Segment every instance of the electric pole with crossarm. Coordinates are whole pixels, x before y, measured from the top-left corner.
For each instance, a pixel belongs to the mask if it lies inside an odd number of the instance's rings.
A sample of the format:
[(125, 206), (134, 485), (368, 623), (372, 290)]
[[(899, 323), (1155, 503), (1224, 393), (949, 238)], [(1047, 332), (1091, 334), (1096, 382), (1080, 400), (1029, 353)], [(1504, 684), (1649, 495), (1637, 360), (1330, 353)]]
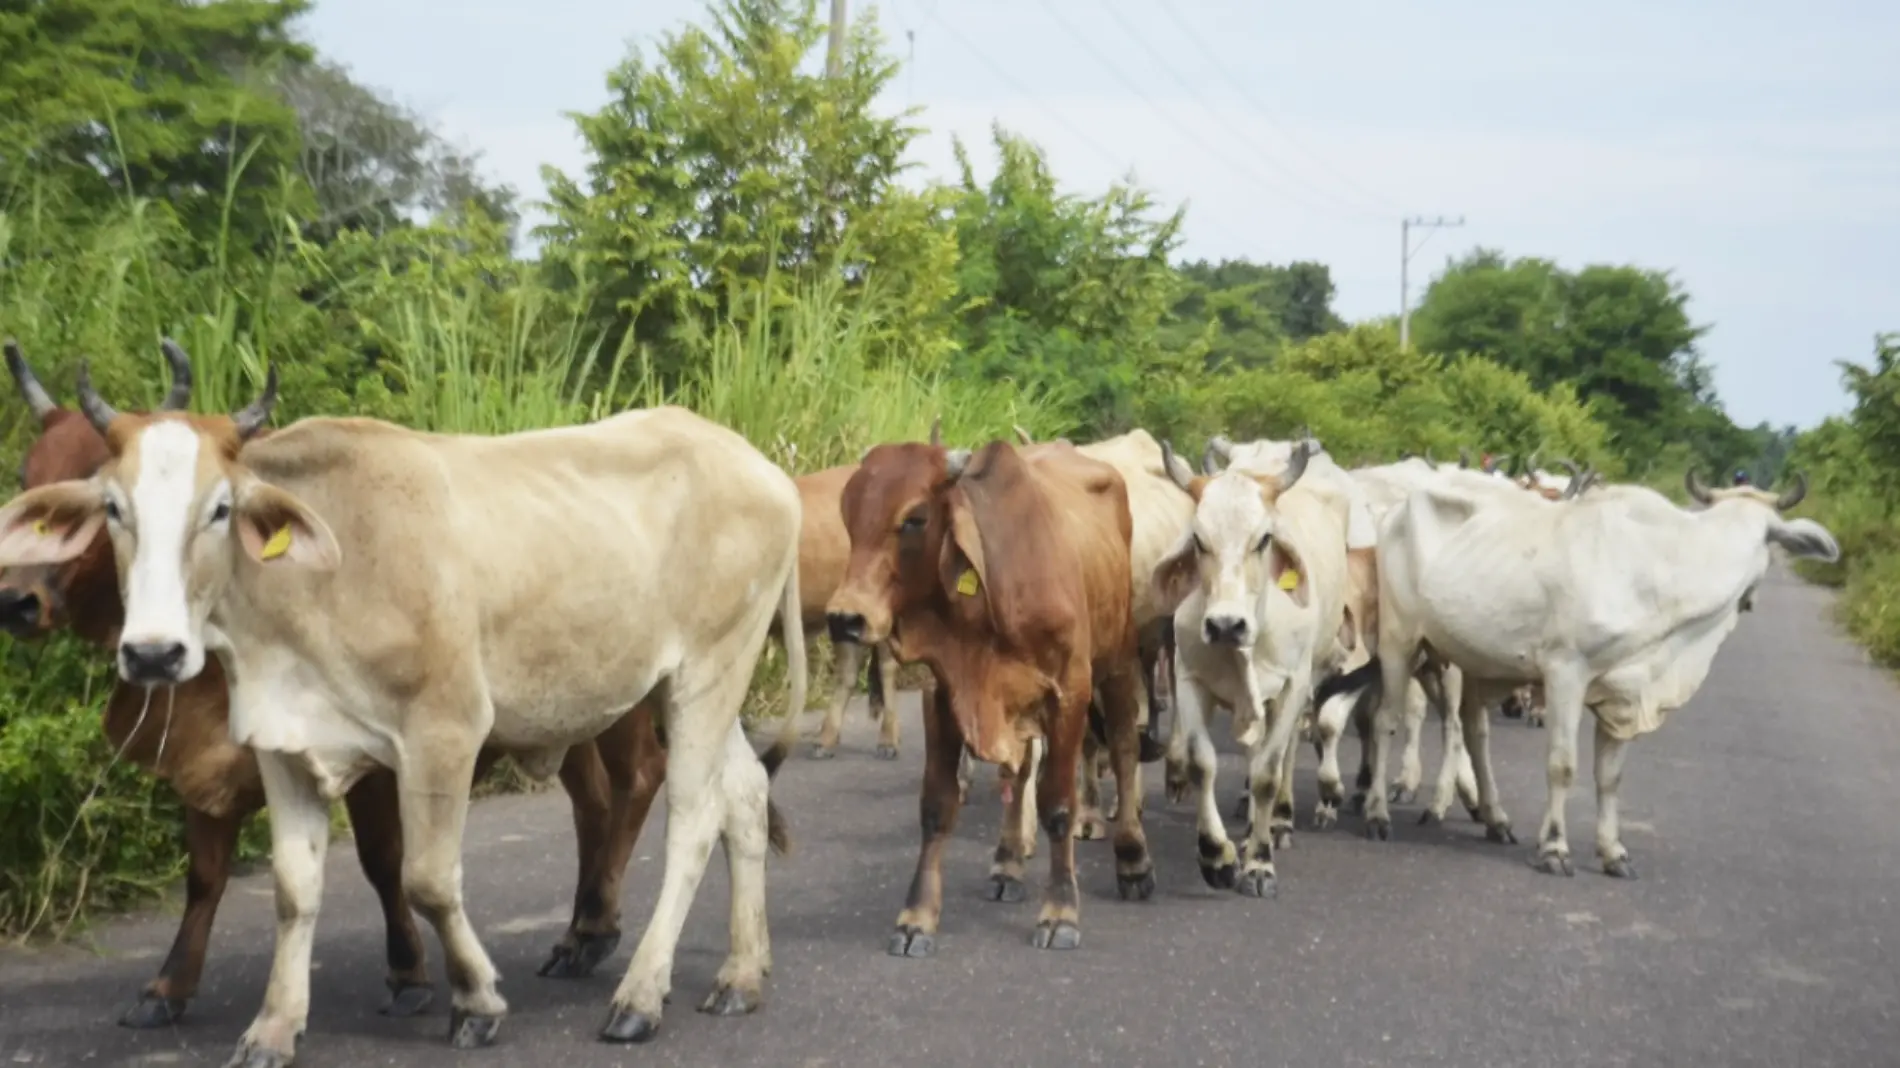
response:
[(1412, 227), (1435, 229), (1464, 226), (1464, 217), (1460, 215), (1454, 219), (1441, 216), (1429, 219), (1419, 216), (1403, 218), (1401, 224), (1401, 253), (1400, 276), (1401, 298), (1400, 321), (1400, 342), (1401, 352), (1409, 348), (1409, 261), (1416, 251), (1410, 246), (1409, 235)]

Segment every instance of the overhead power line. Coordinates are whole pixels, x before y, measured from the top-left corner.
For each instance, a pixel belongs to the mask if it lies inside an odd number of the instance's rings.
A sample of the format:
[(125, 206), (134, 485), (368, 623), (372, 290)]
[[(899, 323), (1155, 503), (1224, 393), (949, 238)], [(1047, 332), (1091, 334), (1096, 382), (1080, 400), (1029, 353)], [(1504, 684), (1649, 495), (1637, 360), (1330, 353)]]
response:
[[(1410, 216), (1401, 220), (1401, 249), (1400, 272), (1401, 305), (1400, 314), (1400, 350), (1405, 351), (1409, 345), (1409, 261), (1418, 249), (1413, 249), (1410, 244), (1410, 230), (1415, 227), (1435, 230), (1441, 228), (1464, 226), (1464, 219), (1462, 215), (1454, 219), (1441, 216), (1429, 219), (1418, 216)], [(1418, 248), (1422, 249), (1424, 242)]]

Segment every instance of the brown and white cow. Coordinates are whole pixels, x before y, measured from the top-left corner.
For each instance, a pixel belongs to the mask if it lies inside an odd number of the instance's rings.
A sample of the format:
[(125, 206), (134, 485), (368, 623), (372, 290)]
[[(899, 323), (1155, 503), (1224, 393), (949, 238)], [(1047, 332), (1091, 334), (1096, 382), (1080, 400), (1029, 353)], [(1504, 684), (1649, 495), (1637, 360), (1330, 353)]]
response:
[[(850, 551), (850, 540), (843, 523), (840, 503), (844, 486), (858, 465), (839, 465), (795, 478), (801, 498), (802, 522), (799, 549), (799, 573), (804, 627), (808, 635), (826, 627), (826, 603), (842, 583)], [(894, 699), (897, 666), (887, 643), (881, 643), (870, 653), (868, 669), (869, 711), (880, 727), (876, 756), (893, 760), (899, 755), (900, 727)], [(856, 685), (860, 666), (866, 658), (864, 646), (845, 641), (834, 646), (833, 689), (811, 756), (822, 760), (835, 756), (844, 710)]]
[[(883, 444), (870, 450), (844, 490), (843, 510), (853, 549), (845, 583), (830, 602), (833, 640), (890, 641), (900, 661), (927, 663), (936, 681), (934, 699), (925, 712), (925, 764), (920, 805), (922, 844), (916, 872), (887, 948), (895, 956), (933, 954), (942, 904), (941, 855), (959, 813), (956, 767), (965, 744), (978, 759), (1019, 770), (1019, 782), (1035, 782), (1035, 802), (1049, 837), (1050, 873), (1033, 941), (1038, 948), (1069, 949), (1081, 944), (1072, 824), (1076, 809), (1076, 774), (1091, 699), (1099, 695), (1119, 791), (1115, 843), (1118, 889), (1123, 898), (1149, 898), (1155, 883), (1135, 795), (1139, 666), (1128, 576), (1131, 520), (1124, 482), (1112, 466), (1085, 457), (1066, 442), (1019, 449), (1000, 439), (974, 453), (921, 443)], [(1006, 818), (991, 877), (990, 898), (1011, 902), (1023, 898), (1023, 830), (1019, 820)], [(1046, 744), (1046, 760), (1039, 776), (1030, 768), (1038, 743)]]
[(806, 677), (797, 585), (798, 493), (790, 478), (736, 433), (676, 407), (627, 412), (589, 425), (492, 437), (422, 433), (372, 419), (307, 419), (259, 440), (275, 396), (274, 366), (259, 400), (234, 416), (119, 415), (93, 392), (81, 364), (80, 408), (106, 439), (112, 456), (93, 478), (42, 485), (0, 508), (0, 565), (65, 563), (108, 530), (126, 597), (117, 656), (121, 677), (138, 685), (173, 685), (197, 677), (215, 652), (230, 679), (229, 736), (254, 750), (270, 814), (278, 919), (275, 959), (263, 1006), (232, 1059), (243, 1065), (288, 1065), (308, 1014), (310, 964), (328, 834), (327, 804), (380, 765), (395, 770), (403, 843), (402, 888), (442, 939), (454, 999), (449, 1038), (458, 1048), (492, 1043), (508, 1007), (462, 903), (460, 850), (471, 779), (484, 743), (512, 751), (529, 775), (547, 776), (573, 746), (615, 728), (630, 707), (651, 700), (667, 749), (668, 855), (658, 906), (615, 997), (603, 1039), (640, 1042), (657, 1035), (680, 928), (715, 842), (723, 839), (732, 885), (732, 950), (701, 1010), (727, 1015), (756, 1009), (771, 953), (765, 925), (764, 854), (785, 837), (768, 797), (769, 779), (791, 744), (792, 716), (763, 763), (747, 743), (737, 716), (774, 617), (784, 623), (794, 708), (802, 707)]
[[(156, 975), (118, 1019), (122, 1026), (145, 1029), (173, 1024), (183, 1016), (201, 978), (210, 933), (230, 872), (242, 823), (265, 806), (262, 783), (253, 753), (229, 739), (227, 689), (222, 666), (213, 659), (199, 676), (161, 693), (120, 682), (108, 699), (102, 726), (116, 754), (171, 784), (184, 805), (187, 854), (186, 906), (170, 950)], [(620, 878), (665, 770), (664, 756), (645, 709), (632, 712), (600, 739), (573, 747), (559, 772), (573, 806), (581, 869), (570, 926), (538, 974), (562, 978), (587, 976), (618, 945)], [(0, 569), (0, 629), (22, 640), (40, 639), (65, 626), (91, 644), (114, 647), (125, 616), (110, 539), (102, 530), (78, 556), (64, 563)], [(433, 1000), (423, 944), (401, 887), (402, 841), (394, 775), (378, 769), (345, 793), (358, 859), (378, 896), (385, 916), (389, 998), (382, 1011), (389, 1016), (414, 1016)], [(4, 345), (9, 371), (42, 429), (23, 460), (23, 489), (90, 477), (110, 458), (106, 441), (82, 414), (59, 406), (37, 379), (16, 342)], [(163, 346), (175, 382), (160, 411), (183, 411), (191, 398), (191, 367), (182, 350), (169, 343)], [(502, 751), (484, 747), (475, 778), (486, 776)]]

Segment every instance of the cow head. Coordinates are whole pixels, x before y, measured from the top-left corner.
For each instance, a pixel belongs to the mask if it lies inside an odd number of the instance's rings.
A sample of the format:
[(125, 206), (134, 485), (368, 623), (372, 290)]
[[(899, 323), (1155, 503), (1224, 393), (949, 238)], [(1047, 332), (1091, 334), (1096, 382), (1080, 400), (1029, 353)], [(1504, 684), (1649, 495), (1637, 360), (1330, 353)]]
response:
[[(1194, 479), (1184, 478), (1185, 468), (1165, 445), (1164, 460), (1178, 485), (1196, 497), (1196, 511), (1186, 535), (1157, 566), (1152, 580), (1162, 603), (1178, 607), (1197, 587), (1206, 597), (1201, 636), (1208, 644), (1243, 648), (1251, 646), (1260, 633), (1259, 609), (1263, 591), (1275, 586), (1299, 604), (1307, 604), (1308, 586), (1298, 557), (1277, 539), (1275, 502), (1304, 474), (1310, 454), (1307, 442), (1298, 444), (1285, 470), (1275, 477), (1228, 469)], [(1212, 469), (1214, 457), (1211, 451), (1206, 463)]]
[(886, 443), (868, 449), (842, 491), (839, 508), (851, 543), (845, 578), (827, 604), (827, 624), (832, 640), (874, 644), (890, 638), (893, 618), (933, 596), (935, 564), (942, 554), (948, 522), (944, 492), (968, 464), (969, 450), (945, 450), (941, 444), (941, 420), (933, 424), (930, 443)]
[(341, 554), (327, 525), (295, 497), (254, 477), (237, 459), (242, 444), (260, 432), (274, 404), (277, 376), (272, 365), (262, 394), (234, 416), (194, 416), (170, 409), (143, 415), (117, 412), (97, 395), (83, 361), (79, 373), (80, 410), (106, 443), (110, 458), (89, 478), (55, 482), (32, 489), (0, 508), (0, 566), (60, 565), (80, 556), (103, 527), (113, 546), (126, 611), (116, 658), (122, 679), (139, 685), (175, 684), (195, 677), (204, 666), (206, 621), (238, 566), (334, 568)]
[(1806, 518), (1787, 519), (1780, 514), (1793, 508), (1804, 499), (1807, 488), (1805, 476), (1797, 472), (1792, 485), (1778, 495), (1767, 490), (1747, 485), (1710, 489), (1703, 486), (1692, 468), (1685, 472), (1685, 490), (1699, 509), (1707, 511), (1737, 507), (1765, 511), (1768, 520), (1766, 534), (1769, 541), (1779, 544), (1795, 555), (1818, 558), (1828, 562), (1838, 561), (1840, 551), (1837, 541), (1823, 525)]
[[(118, 626), (121, 607), (110, 539), (97, 529), (92, 538), (67, 560), (0, 568), (0, 629), (20, 638), (37, 638), (62, 625), (73, 624), (89, 639), (104, 641)], [(22, 489), (30, 490), (58, 482), (89, 479), (111, 456), (104, 437), (81, 413), (60, 407), (40, 383), (16, 341), (9, 339), (4, 346), (8, 369), (28, 407), (41, 422), (41, 434), (28, 448), (21, 470)], [(171, 367), (173, 384), (159, 411), (181, 411), (188, 407), (192, 387), (191, 368), (182, 351), (168, 341), (161, 346)]]

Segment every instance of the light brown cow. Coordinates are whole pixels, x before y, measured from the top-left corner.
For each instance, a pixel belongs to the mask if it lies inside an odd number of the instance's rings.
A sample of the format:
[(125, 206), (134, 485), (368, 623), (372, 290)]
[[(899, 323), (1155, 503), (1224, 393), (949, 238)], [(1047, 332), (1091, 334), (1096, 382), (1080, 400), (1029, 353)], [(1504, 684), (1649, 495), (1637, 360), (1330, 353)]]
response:
[[(1021, 450), (996, 440), (975, 454), (921, 443), (886, 444), (870, 449), (844, 490), (844, 512), (853, 550), (845, 582), (830, 604), (833, 640), (890, 641), (900, 661), (927, 663), (937, 683), (925, 717), (926, 760), (920, 807), (923, 842), (914, 879), (887, 947), (894, 956), (933, 954), (942, 903), (941, 854), (958, 816), (957, 763), (964, 744), (981, 760), (1018, 769), (1020, 782), (1035, 782), (1036, 804), (1049, 837), (1050, 871), (1033, 942), (1041, 949), (1069, 949), (1081, 944), (1072, 823), (1076, 808), (1076, 771), (1091, 698), (1099, 693), (1119, 789), (1115, 852), (1119, 894), (1146, 900), (1155, 884), (1134, 790), (1138, 757), (1137, 696), (1139, 666), (1127, 576), (1131, 522), (1125, 486), (1114, 467), (1089, 459), (1064, 442)], [(1019, 821), (1007, 818), (992, 870), (991, 899), (1020, 900), (1024, 849)], [(1028, 773), (1039, 741), (1048, 746), (1041, 775)]]
[[(804, 626), (808, 635), (825, 627), (826, 605), (843, 580), (851, 546), (841, 514), (841, 492), (858, 465), (852, 464), (832, 467), (796, 477), (803, 517), (799, 545), (799, 572)], [(878, 644), (869, 658), (869, 711), (880, 727), (876, 756), (893, 760), (899, 755), (900, 727), (892, 693), (896, 683), (896, 663), (887, 643)], [(835, 756), (845, 709), (857, 680), (865, 649), (857, 643), (845, 642), (834, 645), (834, 688), (811, 756), (823, 760)]]
[[(168, 1026), (183, 1017), (200, 981), (212, 926), (229, 877), (242, 823), (265, 806), (256, 757), (229, 738), (227, 684), (222, 666), (213, 659), (198, 677), (161, 692), (119, 683), (108, 699), (102, 727), (116, 755), (171, 784), (183, 804), (187, 854), (186, 904), (169, 954), (118, 1023), (135, 1029)], [(550, 977), (585, 977), (619, 942), (620, 877), (664, 773), (664, 756), (644, 709), (628, 716), (606, 734), (570, 749), (559, 773), (573, 806), (581, 867), (570, 926), (538, 973)], [(424, 947), (401, 885), (402, 839), (394, 775), (379, 769), (345, 793), (358, 860), (378, 896), (385, 918), (389, 998), (381, 1010), (389, 1016), (414, 1016), (433, 1000)], [(25, 641), (41, 638), (65, 625), (91, 644), (114, 647), (125, 615), (109, 537), (102, 529), (84, 551), (65, 564), (0, 569), (0, 628)], [(8, 340), (4, 349), (10, 373), (43, 430), (24, 457), (22, 479), (26, 489), (93, 475), (110, 457), (105, 440), (84, 416), (57, 404), (37, 379), (17, 344)], [(160, 410), (179, 411), (189, 406), (192, 368), (181, 349), (164, 345), (175, 383)], [(484, 747), (474, 777), (484, 778), (502, 752)]]
[(529, 775), (548, 775), (570, 747), (609, 730), (632, 704), (654, 700), (667, 753), (667, 860), (657, 908), (615, 996), (603, 1039), (644, 1042), (658, 1033), (679, 932), (715, 843), (724, 843), (732, 887), (731, 951), (701, 1009), (726, 1016), (756, 1009), (771, 961), (764, 893), (765, 849), (785, 844), (768, 785), (792, 740), (793, 716), (763, 762), (746, 741), (737, 717), (774, 618), (783, 621), (795, 708), (802, 707), (806, 679), (797, 582), (798, 496), (791, 479), (736, 433), (677, 407), (627, 412), (583, 426), (490, 437), (423, 433), (369, 419), (308, 419), (256, 441), (275, 399), (275, 367), (259, 400), (233, 416), (120, 416), (93, 392), (81, 366), (80, 405), (113, 452), (95, 478), (39, 487), (0, 507), (0, 565), (58, 563), (76, 556), (103, 526), (111, 533), (127, 607), (117, 656), (122, 679), (147, 686), (193, 679), (214, 652), (231, 678), (230, 737), (255, 750), (271, 817), (278, 926), (270, 985), (232, 1060), (275, 1068), (290, 1063), (308, 1014), (309, 973), (328, 831), (326, 805), (379, 765), (395, 769), (404, 841), (403, 888), (442, 940), (454, 999), (449, 1038), (458, 1048), (492, 1043), (507, 1009), (495, 970), (463, 908), (460, 851), (473, 768), (483, 742), (514, 751)]

